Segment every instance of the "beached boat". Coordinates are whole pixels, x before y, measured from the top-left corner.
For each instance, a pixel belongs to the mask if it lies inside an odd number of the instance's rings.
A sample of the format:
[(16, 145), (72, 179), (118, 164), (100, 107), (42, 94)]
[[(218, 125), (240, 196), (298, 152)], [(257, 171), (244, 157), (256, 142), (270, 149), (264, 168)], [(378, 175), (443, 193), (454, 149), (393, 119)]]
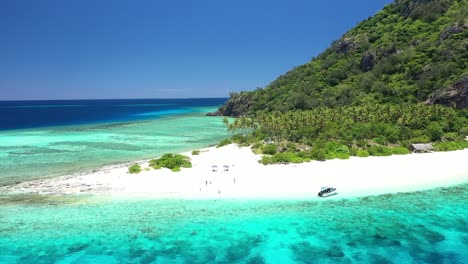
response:
[(336, 188), (330, 187), (322, 187), (319, 193), (318, 194), (319, 197), (327, 197), (332, 196), (337, 194)]

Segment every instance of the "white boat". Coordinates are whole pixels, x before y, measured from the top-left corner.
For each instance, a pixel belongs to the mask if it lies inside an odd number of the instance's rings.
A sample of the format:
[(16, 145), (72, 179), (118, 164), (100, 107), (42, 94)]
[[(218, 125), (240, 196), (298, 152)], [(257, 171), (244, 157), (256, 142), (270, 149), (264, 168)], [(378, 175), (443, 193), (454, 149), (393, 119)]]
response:
[(330, 187), (322, 187), (319, 193), (318, 194), (319, 197), (327, 197), (332, 196), (337, 194), (336, 188)]

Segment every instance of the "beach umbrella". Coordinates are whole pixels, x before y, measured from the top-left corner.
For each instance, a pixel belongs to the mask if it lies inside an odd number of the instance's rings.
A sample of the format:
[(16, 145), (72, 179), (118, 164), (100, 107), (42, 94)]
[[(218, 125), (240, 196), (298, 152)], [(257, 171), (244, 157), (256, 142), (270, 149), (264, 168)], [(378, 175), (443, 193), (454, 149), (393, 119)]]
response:
[(226, 171), (230, 168), (229, 167), (228, 165), (224, 165), (223, 167)]
[(217, 165), (213, 165), (212, 167), (212, 171), (216, 171), (218, 167)]

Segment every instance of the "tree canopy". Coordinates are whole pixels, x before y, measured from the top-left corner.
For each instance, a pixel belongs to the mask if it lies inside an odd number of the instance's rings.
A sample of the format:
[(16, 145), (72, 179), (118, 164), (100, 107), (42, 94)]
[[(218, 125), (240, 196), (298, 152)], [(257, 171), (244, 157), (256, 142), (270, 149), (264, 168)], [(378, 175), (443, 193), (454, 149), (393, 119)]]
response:
[[(362, 22), (348, 32), (317, 57), (305, 64), (297, 67), (279, 77), (265, 88), (247, 92), (232, 93), (230, 99), (219, 109), (218, 114), (233, 116), (273, 111), (304, 110), (320, 107), (384, 103), (394, 104), (426, 102), (436, 93), (448, 88), (454, 83), (468, 76), (468, 17), (468, 0), (397, 0), (373, 16)], [(467, 105), (457, 104), (458, 108), (468, 107)]]

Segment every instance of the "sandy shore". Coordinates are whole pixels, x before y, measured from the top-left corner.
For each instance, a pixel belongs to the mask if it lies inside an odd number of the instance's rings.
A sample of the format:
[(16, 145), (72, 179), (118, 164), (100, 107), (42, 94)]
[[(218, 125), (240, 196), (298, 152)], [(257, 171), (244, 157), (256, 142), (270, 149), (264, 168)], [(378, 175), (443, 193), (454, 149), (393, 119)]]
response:
[[(257, 162), (260, 156), (253, 154), (250, 148), (240, 148), (234, 145), (229, 145), (224, 147), (203, 149), (200, 155), (193, 156), (189, 153), (183, 153), (191, 157), (193, 167), (176, 173), (166, 169), (144, 171), (139, 174), (127, 174), (127, 167), (118, 167), (104, 168), (96, 172), (83, 175), (65, 176), (51, 179), (31, 181), (3, 187), (0, 192), (8, 193), (73, 194), (90, 194), (121, 198), (168, 198), (201, 199), (305, 199), (315, 198), (321, 186), (335, 186), (340, 193), (330, 199), (364, 196), (400, 192), (407, 192), (468, 183), (468, 149), (460, 151), (405, 155), (401, 156), (359, 158), (354, 156), (348, 160), (330, 160), (323, 162), (314, 161), (309, 163), (265, 166)], [(145, 169), (149, 163), (142, 160), (141, 164)], [(214, 172), (213, 165), (218, 167)], [(222, 166), (229, 166), (228, 170)]]

